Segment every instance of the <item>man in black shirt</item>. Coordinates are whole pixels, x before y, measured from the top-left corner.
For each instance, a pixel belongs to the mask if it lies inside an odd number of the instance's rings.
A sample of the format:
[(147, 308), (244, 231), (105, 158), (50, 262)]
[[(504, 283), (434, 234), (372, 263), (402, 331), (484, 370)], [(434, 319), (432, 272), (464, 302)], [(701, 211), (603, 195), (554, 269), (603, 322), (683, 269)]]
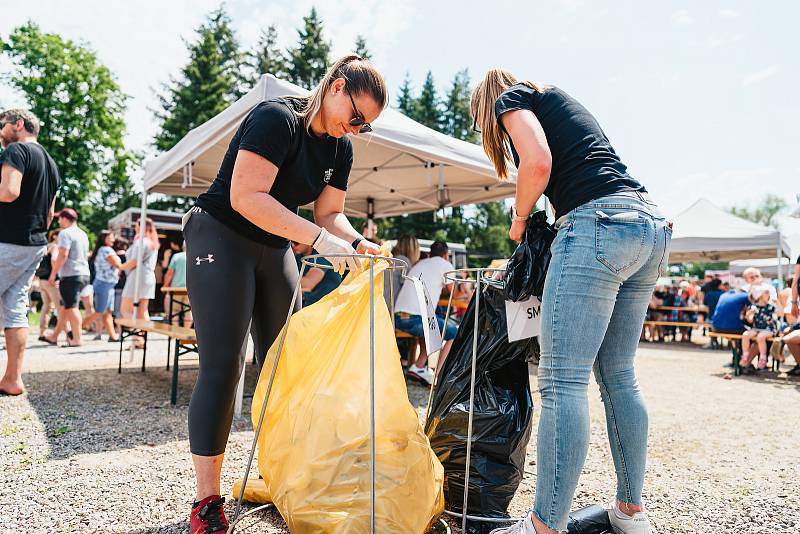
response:
[(22, 365), (28, 330), (28, 293), (34, 273), (46, 251), (46, 233), (54, 214), (54, 199), (61, 181), (54, 161), (38, 143), (39, 121), (30, 111), (18, 109), (12, 109), (0, 113), (0, 142), (5, 150), (0, 157), (0, 259), (0, 317), (2, 317), (8, 356), (6, 371), (0, 383), (0, 394), (19, 395), (25, 391), (22, 379)]

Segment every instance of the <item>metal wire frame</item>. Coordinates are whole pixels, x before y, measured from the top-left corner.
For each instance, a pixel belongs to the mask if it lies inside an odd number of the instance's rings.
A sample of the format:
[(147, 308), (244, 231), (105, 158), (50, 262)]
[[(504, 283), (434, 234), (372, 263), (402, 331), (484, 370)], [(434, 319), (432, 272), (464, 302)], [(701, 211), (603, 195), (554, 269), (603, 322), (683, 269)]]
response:
[[(505, 273), (505, 269), (489, 268), (470, 268), (468, 269), (459, 269), (445, 272), (443, 278), (447, 281), (458, 283), (468, 283), (475, 284), (475, 300), (473, 346), (471, 365), (470, 389), (465, 470), (464, 496), (461, 513), (445, 510), (446, 515), (462, 518), (462, 532), (466, 532), (466, 526), (467, 520), (492, 523), (503, 523), (519, 521), (525, 518), (495, 518), (471, 515), (467, 514), (468, 508), (469, 481), (473, 425), (475, 379), (476, 381), (476, 367), (480, 306), (480, 296), (482, 283), (493, 285), (498, 280), (483, 278), (488, 273), (495, 273), (500, 272)], [(438, 368), (430, 392), (425, 421), (425, 427), (428, 422), (434, 390), (437, 384), (440, 371)], [(460, 278), (457, 273), (475, 272), (477, 277), (473, 280)], [(451, 291), (445, 318), (445, 328), (451, 311), (452, 305), (453, 292)]]
[(226, 534), (232, 534), (237, 523), (245, 515), (240, 515), (244, 492), (251, 468), (259, 435), (264, 421), (267, 407), (276, 372), (288, 330), (289, 324), (299, 291), (301, 282), (306, 266), (311, 267), (334, 269), (331, 265), (318, 263), (321, 258), (356, 258), (369, 260), (370, 284), (370, 469), (371, 473), (370, 492), (370, 522), (371, 534), (375, 534), (375, 421), (374, 398), (374, 268), (375, 261), (385, 261), (389, 263), (388, 270), (400, 269), (404, 279), (407, 266), (405, 261), (396, 258), (363, 254), (317, 254), (305, 256), (301, 260), (300, 275), (296, 284), (287, 315), (287, 319), (281, 331), (278, 348), (271, 371), (264, 400), (256, 427), (245, 472), (240, 489), (234, 514)]

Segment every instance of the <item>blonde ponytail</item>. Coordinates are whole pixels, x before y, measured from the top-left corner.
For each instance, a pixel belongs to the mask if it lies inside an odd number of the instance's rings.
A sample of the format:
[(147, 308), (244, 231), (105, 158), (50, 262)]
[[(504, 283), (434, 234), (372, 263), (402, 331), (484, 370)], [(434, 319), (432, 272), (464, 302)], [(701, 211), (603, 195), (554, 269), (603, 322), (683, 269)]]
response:
[(384, 78), (374, 65), (369, 61), (356, 54), (350, 54), (341, 58), (331, 66), (318, 84), (306, 98), (307, 104), (305, 108), (300, 114), (303, 118), (306, 130), (311, 133), (311, 124), (322, 108), (322, 103), (325, 95), (334, 81), (339, 78), (345, 78), (347, 91), (353, 96), (368, 95), (376, 102), (382, 111), (388, 103), (388, 97)]
[(508, 162), (512, 160), (508, 136), (502, 128), (495, 116), (495, 103), (498, 97), (506, 90), (514, 85), (521, 83), (537, 91), (541, 91), (540, 87), (533, 82), (526, 81), (518, 82), (515, 76), (506, 70), (497, 68), (489, 70), (484, 78), (473, 91), (470, 106), (471, 115), (481, 130), (482, 144), (485, 152), (494, 165), (498, 177), (502, 179), (508, 179)]

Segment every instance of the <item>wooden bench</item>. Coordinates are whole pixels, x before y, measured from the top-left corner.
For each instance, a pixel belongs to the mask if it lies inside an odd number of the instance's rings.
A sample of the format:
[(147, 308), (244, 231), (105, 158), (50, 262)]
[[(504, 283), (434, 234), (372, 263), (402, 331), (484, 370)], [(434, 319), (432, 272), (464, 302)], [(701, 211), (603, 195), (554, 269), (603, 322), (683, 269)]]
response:
[[(122, 356), (124, 339), (135, 336), (141, 336), (144, 340), (143, 354), (141, 371), (145, 372), (145, 367), (148, 333), (154, 333), (163, 335), (175, 340), (175, 345), (173, 353), (173, 362), (171, 392), (170, 400), (172, 405), (176, 404), (177, 396), (179, 357), (191, 352), (197, 353), (197, 338), (194, 329), (154, 321), (128, 318), (122, 318), (115, 321), (121, 328), (118, 372), (122, 373)], [(167, 368), (169, 371), (169, 352), (167, 358)]]
[[(735, 376), (741, 375), (741, 369), (739, 364), (742, 349), (741, 342), (743, 337), (742, 334), (738, 334), (715, 332), (712, 331), (708, 333), (709, 337), (728, 340), (732, 355), (732, 362)], [(767, 342), (779, 342), (782, 351), (783, 347), (783, 336), (779, 334), (767, 337)], [(773, 371), (780, 371), (780, 367), (781, 361), (773, 358), (771, 367)], [(768, 353), (768, 358), (771, 356)]]
[(656, 320), (645, 320), (643, 325), (652, 326), (674, 326), (679, 327), (700, 328), (707, 327), (711, 326), (707, 323), (689, 322), (672, 321)]

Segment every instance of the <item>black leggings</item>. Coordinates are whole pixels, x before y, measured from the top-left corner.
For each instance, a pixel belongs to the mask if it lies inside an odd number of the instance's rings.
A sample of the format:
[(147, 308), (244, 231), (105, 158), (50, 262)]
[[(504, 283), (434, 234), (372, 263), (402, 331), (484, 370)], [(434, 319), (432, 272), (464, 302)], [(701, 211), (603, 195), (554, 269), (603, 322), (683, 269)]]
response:
[[(187, 248), (187, 267), (186, 280), (198, 340), (199, 358), (199, 373), (189, 406), (188, 416), (190, 449), (194, 455), (214, 456), (224, 453), (232, 422), (235, 392), (244, 362), (239, 357), (249, 323), (259, 365), (263, 363), (266, 353), (284, 325), (299, 273), (291, 248), (279, 249), (260, 244), (240, 235), (205, 212), (194, 211), (186, 224), (184, 231)], [(299, 294), (294, 310), (301, 307)]]

